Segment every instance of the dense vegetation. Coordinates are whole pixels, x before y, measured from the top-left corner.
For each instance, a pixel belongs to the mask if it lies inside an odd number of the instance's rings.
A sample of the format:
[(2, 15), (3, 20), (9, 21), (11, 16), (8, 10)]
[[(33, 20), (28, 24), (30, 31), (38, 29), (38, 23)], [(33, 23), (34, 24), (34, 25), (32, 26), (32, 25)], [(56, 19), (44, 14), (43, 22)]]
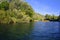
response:
[(45, 17), (42, 15), (34, 12), (34, 11), (30, 5), (26, 2), (24, 1), (26, 0), (0, 0), (0, 23), (9, 23), (7, 24), (11, 23), (15, 23), (26, 22), (30, 22), (36, 20), (43, 21), (44, 19), (49, 20), (56, 20), (60, 21), (60, 16), (56, 16), (52, 15), (52, 16), (47, 14)]
[(60, 21), (60, 14), (59, 16), (51, 15), (46, 14), (45, 16), (45, 20), (54, 21)]
[(1, 0), (0, 3), (0, 23), (10, 23), (23, 22), (27, 22), (25, 21), (30, 22), (28, 21), (32, 20), (32, 18), (34, 14), (34, 12), (32, 8), (28, 3), (23, 0)]
[(35, 13), (32, 18), (35, 20), (42, 21), (46, 18), (42, 15), (38, 13)]

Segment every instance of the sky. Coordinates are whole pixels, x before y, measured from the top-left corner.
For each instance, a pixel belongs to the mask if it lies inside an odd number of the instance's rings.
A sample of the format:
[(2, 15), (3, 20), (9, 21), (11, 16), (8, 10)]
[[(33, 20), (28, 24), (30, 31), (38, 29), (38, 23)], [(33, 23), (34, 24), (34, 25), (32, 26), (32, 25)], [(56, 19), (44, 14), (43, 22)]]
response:
[(54, 15), (59, 15), (60, 13), (60, 0), (26, 0), (26, 3), (27, 1), (29, 5), (31, 5), (35, 12), (39, 13), (43, 15), (47, 14)]

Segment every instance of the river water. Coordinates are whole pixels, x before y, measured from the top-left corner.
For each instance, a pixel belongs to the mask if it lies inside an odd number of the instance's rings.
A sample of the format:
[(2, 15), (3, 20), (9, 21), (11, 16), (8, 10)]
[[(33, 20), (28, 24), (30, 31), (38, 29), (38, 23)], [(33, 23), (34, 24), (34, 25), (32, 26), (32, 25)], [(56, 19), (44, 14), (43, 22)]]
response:
[(10, 24), (0, 24), (0, 40), (60, 40), (60, 22), (39, 22), (41, 21), (37, 22), (28, 23), (24, 23)]

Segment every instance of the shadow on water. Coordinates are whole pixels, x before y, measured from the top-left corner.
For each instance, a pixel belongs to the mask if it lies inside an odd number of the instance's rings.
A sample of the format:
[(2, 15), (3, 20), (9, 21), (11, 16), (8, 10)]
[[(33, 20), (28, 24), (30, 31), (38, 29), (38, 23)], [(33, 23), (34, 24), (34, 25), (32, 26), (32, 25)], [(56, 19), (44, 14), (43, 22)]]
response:
[(31, 32), (33, 28), (33, 23), (20, 23), (18, 24), (8, 24), (10, 25), (6, 24), (0, 24), (0, 40), (29, 40), (29, 35)]

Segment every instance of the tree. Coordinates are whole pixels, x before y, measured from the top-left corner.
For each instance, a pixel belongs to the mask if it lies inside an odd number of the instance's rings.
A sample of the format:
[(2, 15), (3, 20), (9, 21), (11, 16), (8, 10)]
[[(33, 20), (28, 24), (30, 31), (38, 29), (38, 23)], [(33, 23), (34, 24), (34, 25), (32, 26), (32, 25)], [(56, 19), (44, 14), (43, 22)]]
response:
[(60, 22), (60, 16), (59, 14), (58, 19)]
[(28, 16), (32, 17), (34, 13), (34, 11), (30, 5), (26, 2), (23, 3), (23, 1), (20, 5), (20, 7), (19, 7), (21, 10), (26, 12), (26, 15), (30, 15)]
[(3, 1), (0, 5), (0, 10), (8, 10), (9, 8), (9, 3), (7, 1)]
[(46, 14), (45, 17), (46, 20), (49, 20), (50, 15)]
[(46, 14), (45, 17), (46, 20), (55, 21), (59, 18), (57, 17), (59, 16), (51, 15)]

